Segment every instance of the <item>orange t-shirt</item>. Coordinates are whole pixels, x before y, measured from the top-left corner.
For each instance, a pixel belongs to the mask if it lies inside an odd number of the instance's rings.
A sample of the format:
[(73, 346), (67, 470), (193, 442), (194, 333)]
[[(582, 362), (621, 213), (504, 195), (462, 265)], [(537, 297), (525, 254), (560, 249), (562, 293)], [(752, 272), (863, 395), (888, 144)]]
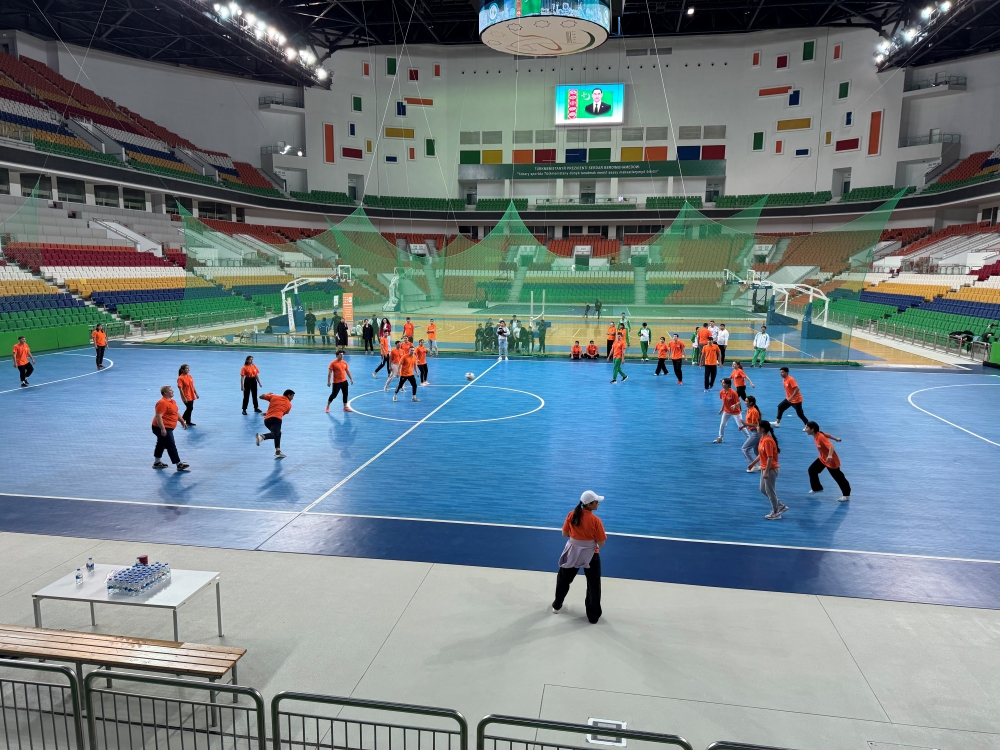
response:
[(273, 417), (283, 419), (283, 416), (290, 412), (292, 408), (292, 404), (290, 400), (282, 395), (268, 393), (261, 396), (262, 399), (269, 401), (269, 406), (264, 416), (265, 419)]
[(259, 374), (259, 369), (255, 365), (251, 364), (252, 365), (246, 365), (242, 367), (240, 373), (242, 377), (251, 379), (255, 379)]
[[(818, 432), (814, 437), (815, 444), (819, 452), (821, 462), (828, 468), (833, 469), (839, 468), (841, 466), (839, 457), (833, 448), (832, 443), (826, 433)], [(828, 460), (823, 457), (827, 455), (831, 456)]]
[(704, 346), (712, 338), (710, 329), (704, 328), (699, 328), (698, 331), (698, 343), (699, 347)]
[(616, 337), (617, 330), (613, 324), (608, 327), (607, 332), (607, 341), (614, 341)]
[(666, 359), (668, 353), (670, 349), (670, 345), (664, 342), (658, 342), (655, 347), (656, 352), (659, 359)]
[(717, 365), (720, 352), (719, 348), (715, 343), (711, 343), (702, 348), (704, 359), (703, 365)]
[(185, 375), (179, 375), (177, 381), (179, 390), (184, 401), (191, 401), (195, 400), (195, 390), (193, 378), (189, 373)]
[(392, 364), (399, 364), (404, 354), (403, 348), (393, 348), (389, 353), (389, 357)]
[(18, 343), (13, 346), (13, 356), (15, 365), (22, 366), (28, 363), (30, 353), (30, 349), (28, 345)]
[(682, 359), (684, 355), (685, 345), (683, 342), (678, 339), (677, 340), (673, 340), (668, 344), (671, 354), (671, 359)]
[(618, 359), (624, 359), (626, 346), (624, 339), (620, 339), (615, 342), (612, 348), (613, 358)]
[(567, 515), (562, 531), (568, 534), (571, 538), (583, 541), (596, 541), (599, 545), (604, 543), (607, 538), (602, 521), (591, 511), (584, 509), (578, 526), (572, 525), (571, 521), (574, 510)]
[(383, 336), (379, 338), (381, 355), (386, 356), (389, 352), (389, 342), (388, 337)]
[[(155, 414), (161, 418), (164, 428), (169, 429), (173, 429), (177, 426), (179, 415), (177, 405), (174, 399), (161, 398), (156, 404), (155, 409)], [(156, 426), (156, 418), (154, 417), (152, 424)]]
[(330, 364), (328, 370), (333, 373), (333, 383), (337, 383), (346, 382), (348, 365), (346, 361), (342, 360), (333, 360)]
[(97, 346), (107, 346), (107, 337), (105, 332), (96, 330), (92, 332), (91, 336), (93, 343)]
[(726, 413), (735, 415), (740, 414), (742, 410), (739, 395), (731, 388), (727, 390), (725, 389), (720, 391), (720, 398), (723, 404), (723, 408)]
[(426, 332), (429, 340), (436, 340), (436, 324), (432, 323), (427, 325)]
[(579, 358), (582, 354), (582, 348), (578, 344), (574, 344), (571, 348), (571, 355)]
[(414, 367), (416, 363), (416, 357), (409, 353), (402, 357), (400, 364), (400, 377), (406, 377), (413, 376), (414, 372)]
[(403, 341), (401, 344), (401, 349), (404, 354), (407, 354), (411, 352), (413, 348), (412, 342), (408, 341)]
[(783, 380), (783, 384), (787, 400), (791, 403), (801, 403), (803, 400), (801, 392), (797, 393), (794, 397), (792, 396), (793, 390), (798, 387), (797, 381), (790, 375)]
[(410, 322), (406, 322), (403, 327), (404, 336), (408, 337), (412, 337), (414, 332), (414, 325)]
[(746, 372), (741, 368), (734, 368), (729, 376), (733, 381), (733, 386), (744, 386), (746, 383)]
[(744, 422), (748, 426), (756, 428), (760, 421), (761, 414), (759, 410), (755, 405), (748, 408)]
[(426, 365), (428, 349), (423, 346), (417, 346), (414, 351), (416, 358), (416, 363), (419, 365)]
[(598, 348), (595, 344), (591, 344), (587, 346), (586, 351), (589, 356), (596, 356), (598, 352)]
[(767, 459), (771, 458), (771, 463), (769, 468), (775, 469), (779, 468), (777, 442), (769, 435), (764, 435), (760, 440), (758, 447), (758, 451), (760, 462), (762, 468), (766, 466)]

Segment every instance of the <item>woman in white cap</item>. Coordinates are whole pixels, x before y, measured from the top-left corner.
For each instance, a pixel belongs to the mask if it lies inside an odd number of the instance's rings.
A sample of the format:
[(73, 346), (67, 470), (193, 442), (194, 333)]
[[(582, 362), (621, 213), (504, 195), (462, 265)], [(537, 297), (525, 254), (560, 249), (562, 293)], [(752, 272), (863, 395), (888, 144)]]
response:
[(563, 536), (568, 538), (559, 560), (555, 598), (552, 604), (552, 610), (556, 615), (561, 611), (565, 597), (581, 566), (584, 570), (587, 582), (585, 605), (588, 621), (595, 625), (601, 616), (601, 576), (600, 547), (606, 545), (607, 537), (602, 522), (594, 513), (603, 497), (590, 490), (583, 492), (576, 508), (568, 514), (562, 529)]

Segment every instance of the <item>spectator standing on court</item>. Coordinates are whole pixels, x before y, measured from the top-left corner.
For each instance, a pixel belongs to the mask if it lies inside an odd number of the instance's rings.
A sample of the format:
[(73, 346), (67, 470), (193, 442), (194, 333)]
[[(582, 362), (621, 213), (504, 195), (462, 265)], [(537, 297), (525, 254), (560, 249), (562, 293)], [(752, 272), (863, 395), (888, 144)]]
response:
[(607, 349), (606, 354), (608, 361), (611, 361), (612, 350), (617, 335), (615, 323), (611, 322), (606, 332), (607, 344)]
[(345, 319), (341, 318), (337, 323), (335, 330), (336, 342), (338, 346), (342, 348), (348, 346), (348, 337), (349, 333), (347, 324)]
[(537, 349), (539, 353), (545, 353), (545, 341), (548, 325), (543, 316), (539, 316), (537, 324), (538, 328), (538, 345)]
[(379, 325), (379, 337), (384, 336), (388, 338), (391, 346), (391, 340), (392, 326), (388, 318), (384, 317)]
[(639, 332), (639, 337), (641, 353), (641, 361), (648, 361), (648, 348), (651, 341), (651, 331), (646, 322), (643, 322)]
[(828, 433), (822, 432), (818, 424), (813, 420), (807, 423), (807, 433), (813, 437), (820, 457), (810, 465), (808, 471), (811, 485), (810, 494), (822, 492), (823, 487), (818, 477), (825, 467), (841, 489), (840, 502), (850, 501), (852, 487), (841, 469), (840, 459), (830, 440), (841, 443), (842, 440)]
[(437, 325), (432, 317), (427, 324), (426, 331), (428, 342), (428, 352), (430, 356), (439, 356), (437, 340)]
[(508, 341), (509, 329), (507, 328), (504, 320), (500, 318), (496, 331), (498, 346), (498, 360), (509, 359), (508, 352)]
[(368, 355), (374, 352), (374, 329), (369, 319), (365, 319), (362, 325), (362, 336), (365, 354)]
[(193, 378), (190, 373), (190, 367), (186, 364), (182, 364), (179, 369), (177, 381), (178, 389), (181, 395), (186, 408), (183, 414), (183, 419), (189, 427), (197, 426), (191, 420), (195, 400), (200, 398), (195, 388)]
[(598, 323), (600, 321), (603, 304), (599, 298), (595, 299), (594, 307)]
[(261, 413), (258, 401), (258, 386), (262, 385), (259, 378), (259, 369), (255, 366), (253, 356), (246, 356), (245, 363), (240, 372), (240, 385), (243, 395), (242, 410), (242, 414), (246, 415), (249, 401), (252, 395), (255, 413)]
[(558, 562), (559, 568), (556, 585), (555, 597), (552, 604), (552, 612), (559, 615), (573, 580), (582, 566), (587, 582), (587, 591), (585, 601), (585, 609), (588, 621), (595, 625), (602, 615), (601, 600), (601, 564), (600, 555), (601, 547), (606, 546), (607, 536), (601, 520), (595, 513), (599, 504), (605, 498), (588, 489), (582, 493), (579, 503), (567, 516), (563, 524), (562, 536), (568, 538)]
[(720, 365), (725, 365), (726, 351), (729, 339), (730, 333), (726, 328), (725, 324), (721, 323), (715, 335), (716, 342), (720, 350)]
[(590, 303), (589, 302), (585, 304), (584, 316), (583, 314), (583, 316), (584, 320), (589, 320), (589, 315), (591, 307)]
[(771, 502), (772, 512), (764, 517), (768, 520), (780, 520), (782, 513), (789, 508), (779, 501), (776, 492), (776, 485), (779, 469), (778, 455), (780, 450), (770, 422), (761, 421), (758, 427), (760, 438), (758, 446), (761, 473), (759, 489)]
[(317, 320), (315, 315), (311, 310), (305, 314), (305, 320), (307, 336), (310, 340), (310, 343), (314, 343), (315, 338), (316, 324)]
[(13, 348), (12, 353), (14, 366), (18, 370), (21, 383), (21, 387), (28, 387), (29, 383), (27, 379), (31, 376), (34, 370), (35, 361), (26, 340), (26, 336), (19, 336), (16, 343)]
[(338, 394), (342, 394), (343, 409), (346, 413), (352, 411), (348, 405), (348, 379), (350, 379), (350, 384), (353, 385), (353, 377), (349, 369), (348, 363), (344, 359), (344, 349), (338, 349), (334, 359), (328, 367), (328, 387), (332, 388), (325, 410), (329, 414), (331, 404)]
[(627, 316), (625, 312), (622, 312), (620, 320), (618, 325), (620, 329), (623, 325), (625, 328), (625, 335), (626, 345), (630, 345), (631, 321)]
[(491, 318), (488, 318), (487, 322), (484, 328), (483, 338), (484, 344), (484, 351), (494, 351), (497, 343), (496, 334), (496, 330)]
[(760, 330), (754, 337), (753, 343), (754, 349), (754, 353), (750, 363), (751, 368), (755, 366), (760, 367), (765, 363), (767, 351), (770, 343), (770, 337), (767, 333), (766, 325), (762, 325)]
[(104, 369), (103, 363), (105, 352), (107, 345), (107, 336), (102, 324), (98, 324), (90, 336), (94, 345), (96, 358), (96, 365), (98, 370)]
[(704, 370), (704, 387), (706, 393), (713, 388), (717, 376), (719, 352), (719, 348), (711, 338), (707, 343), (700, 348), (700, 364)]
[(186, 471), (190, 466), (180, 460), (174, 439), (173, 432), (179, 422), (185, 430), (187, 425), (183, 417), (179, 415), (172, 388), (167, 385), (160, 388), (161, 397), (155, 407), (152, 425), (152, 431), (156, 439), (153, 468), (158, 469), (167, 468), (167, 464), (161, 461), (162, 456), (165, 450), (178, 471)]
[(530, 355), (533, 351), (534, 347), (534, 333), (531, 328), (530, 322), (526, 325), (522, 326), (521, 331), (521, 347), (522, 353)]
[(273, 440), (275, 445), (275, 459), (280, 459), (287, 456), (280, 451), (281, 436), (284, 416), (291, 411), (295, 392), (290, 389), (286, 389), (281, 396), (271, 393), (262, 394), (261, 398), (269, 402), (269, 406), (264, 418), (264, 425), (268, 428), (269, 432), (262, 434), (257, 432), (255, 439), (258, 446), (265, 440)]
[(325, 317), (317, 323), (321, 339), (321, 344), (325, 346), (330, 344), (329, 332), (330, 330), (330, 321)]
[[(781, 367), (780, 372), (786, 396), (784, 400), (779, 403), (777, 411), (777, 417), (773, 427), (780, 428), (782, 415), (790, 408), (794, 410), (804, 425), (808, 425), (808, 420), (804, 414), (802, 405), (803, 399), (801, 392), (796, 380), (789, 373), (789, 368)], [(804, 427), (802, 431), (808, 431), (808, 427)]]
[(485, 343), (484, 339), (485, 335), (485, 330), (482, 323), (479, 323), (475, 332), (475, 351), (485, 351)]
[(709, 321), (708, 329), (711, 337), (717, 341), (719, 329), (714, 320)]

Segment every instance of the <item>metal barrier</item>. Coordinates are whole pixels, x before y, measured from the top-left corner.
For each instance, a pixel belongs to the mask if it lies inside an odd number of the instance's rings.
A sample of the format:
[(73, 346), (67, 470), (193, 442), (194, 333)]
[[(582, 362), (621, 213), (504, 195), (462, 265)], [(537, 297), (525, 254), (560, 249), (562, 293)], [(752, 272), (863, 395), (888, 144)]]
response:
[[(276, 694), (271, 703), (271, 718), (274, 750), (468, 750), (468, 725), (463, 715), (456, 710), (397, 703), (290, 692)], [(455, 722), (457, 730), (388, 723), (293, 712), (281, 709), (281, 705), (288, 702), (301, 702), (340, 708), (349, 707), (416, 716), (428, 716), (446, 719)]]
[(66, 679), (66, 685), (23, 679), (9, 679), (0, 674), (0, 736), (9, 750), (85, 750), (83, 726), (81, 716), (80, 686), (77, 677), (71, 668), (9, 659), (0, 659), (0, 668), (28, 672), (57, 674)]
[[(258, 690), (246, 687), (98, 670), (87, 675), (84, 684), (87, 724), (90, 750), (128, 750), (151, 747), (162, 750), (197, 748), (201, 750), (266, 750), (265, 704)], [(121, 682), (161, 687), (158, 694), (128, 692), (111, 686)], [(235, 705), (214, 703), (217, 692), (233, 695)], [(250, 706), (236, 704), (240, 696), (249, 699)], [(95, 684), (98, 680), (107, 681), (107, 688), (98, 688)], [(199, 697), (188, 697), (191, 692)]]
[(785, 749), (770, 746), (724, 741), (711, 743), (706, 750), (783, 750)]
[(680, 736), (621, 729), (608, 730), (588, 725), (582, 725), (564, 722), (524, 718), (500, 715), (488, 715), (479, 722), (477, 729), (477, 743), (476, 750), (586, 750), (580, 746), (553, 741), (545, 741), (537, 739), (530, 740), (486, 735), (486, 728), (490, 725), (498, 725), (522, 727), (538, 730), (587, 735), (611, 735), (615, 741), (632, 740), (679, 747), (688, 750), (693, 750), (692, 746)]

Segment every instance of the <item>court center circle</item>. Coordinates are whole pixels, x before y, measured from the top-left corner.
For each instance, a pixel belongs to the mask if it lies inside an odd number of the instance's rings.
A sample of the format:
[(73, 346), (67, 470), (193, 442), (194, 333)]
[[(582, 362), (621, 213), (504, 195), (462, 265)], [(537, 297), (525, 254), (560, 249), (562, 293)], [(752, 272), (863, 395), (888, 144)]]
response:
[(502, 421), (527, 416), (541, 410), (545, 405), (544, 399), (536, 394), (527, 391), (511, 388), (485, 385), (465, 384), (442, 384), (424, 387), (436, 388), (480, 388), (522, 394), (538, 400), (538, 404), (535, 408), (516, 414), (490, 418), (457, 420), (440, 420), (420, 418), (414, 419), (408, 419), (382, 416), (368, 413), (361, 411), (355, 406), (355, 402), (367, 396), (386, 393), (381, 389), (375, 390), (363, 393), (350, 399), (348, 404), (354, 413), (374, 419), (407, 423), (442, 424), (469, 424)]

